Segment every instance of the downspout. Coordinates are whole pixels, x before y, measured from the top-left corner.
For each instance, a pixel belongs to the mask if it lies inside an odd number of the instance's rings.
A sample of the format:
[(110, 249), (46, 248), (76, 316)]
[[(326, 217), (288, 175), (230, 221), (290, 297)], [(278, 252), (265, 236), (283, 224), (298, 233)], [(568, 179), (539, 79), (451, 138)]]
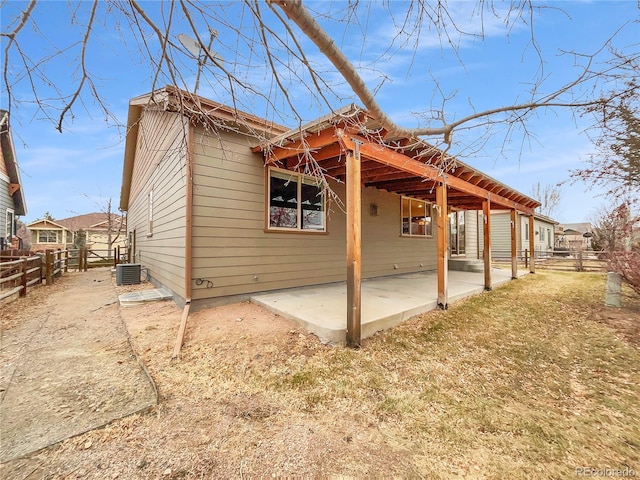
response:
[(185, 304), (184, 306), (177, 338), (171, 358), (173, 360), (177, 359), (180, 353), (183, 341), (192, 299), (192, 240), (193, 184), (193, 150), (194, 128), (190, 121), (188, 121), (187, 145), (186, 174), (186, 180), (185, 235), (185, 265), (184, 269), (185, 291)]

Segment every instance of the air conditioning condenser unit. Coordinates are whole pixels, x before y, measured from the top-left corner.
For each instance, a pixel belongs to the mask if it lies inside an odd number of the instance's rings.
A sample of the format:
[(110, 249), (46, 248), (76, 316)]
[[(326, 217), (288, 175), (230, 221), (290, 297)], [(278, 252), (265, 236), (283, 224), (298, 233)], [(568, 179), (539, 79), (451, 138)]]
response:
[(139, 284), (141, 281), (141, 264), (117, 264), (116, 267), (116, 283), (118, 286)]

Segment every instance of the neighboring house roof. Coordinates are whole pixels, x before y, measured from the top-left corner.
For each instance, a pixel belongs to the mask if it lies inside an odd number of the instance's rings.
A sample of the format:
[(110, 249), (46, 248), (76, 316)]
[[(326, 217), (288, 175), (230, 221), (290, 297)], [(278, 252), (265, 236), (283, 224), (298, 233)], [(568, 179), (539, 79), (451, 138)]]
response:
[[(516, 208), (529, 213), (539, 206), (539, 202), (509, 187), (416, 137), (408, 138), (385, 138), (383, 125), (364, 109), (352, 104), (298, 128), (289, 130), (282, 126), (172, 87), (168, 86), (130, 101), (120, 206), (125, 212), (128, 208), (139, 124), (145, 107), (151, 106), (181, 113), (190, 118), (193, 123), (201, 123), (214, 129), (232, 127), (235, 131), (249, 135), (260, 143), (253, 150), (264, 154), (266, 164), (287, 164), (288, 159), (293, 164), (300, 164), (301, 144), (320, 138), (322, 142), (314, 151), (324, 149), (322, 159), (317, 161), (321, 168), (337, 168), (333, 164), (342, 154), (340, 140), (334, 135), (328, 135), (338, 125), (346, 125), (349, 135), (361, 135), (363, 140), (367, 142), (363, 150), (369, 148), (369, 156), (375, 156), (374, 163), (387, 170), (383, 175), (363, 174), (362, 181), (364, 185), (405, 195), (418, 194), (430, 201), (435, 201), (434, 188), (424, 180), (446, 178), (449, 187), (458, 192), (451, 197), (456, 203), (451, 206), (468, 209), (482, 208), (482, 198), (490, 196), (497, 205), (508, 208)], [(393, 164), (377, 158), (379, 153), (389, 160), (394, 160)]]
[(573, 223), (559, 224), (563, 229), (563, 235), (582, 235), (587, 232), (592, 232), (593, 228), (591, 224), (587, 222), (581, 223)]
[(535, 213), (534, 218), (544, 222), (549, 223), (555, 225), (559, 225), (559, 222), (558, 222), (551, 218), (547, 216), (540, 214), (536, 214)]
[(22, 216), (26, 215), (27, 211), (22, 182), (21, 182), (19, 169), (9, 122), (9, 113), (5, 110), (0, 109), (0, 142), (2, 155), (9, 180), (14, 206), (14, 211), (16, 215)]
[[(59, 220), (37, 220), (26, 225), (31, 229), (48, 229), (55, 228), (72, 231), (76, 232), (80, 230), (108, 230), (107, 214), (102, 212), (96, 212), (67, 218)], [(122, 221), (123, 217), (116, 214), (112, 214), (115, 226), (119, 220)]]
[[(56, 220), (57, 223), (72, 231), (87, 230), (107, 230), (109, 226), (107, 214), (103, 212), (95, 212), (93, 213), (85, 214), (67, 218), (66, 219)], [(111, 214), (112, 221), (114, 226), (117, 226), (119, 221), (122, 221), (122, 216), (115, 214)]]
[(39, 219), (29, 223), (27, 227), (33, 230), (40, 229), (59, 229), (63, 230), (67, 228), (52, 220), (43, 219)]
[[(540, 221), (554, 225), (559, 225), (559, 222), (556, 221), (551, 218), (541, 214), (535, 213), (534, 216), (535, 219)], [(501, 210), (492, 210), (491, 213), (493, 215), (502, 215), (500, 214), (509, 215), (509, 211)]]

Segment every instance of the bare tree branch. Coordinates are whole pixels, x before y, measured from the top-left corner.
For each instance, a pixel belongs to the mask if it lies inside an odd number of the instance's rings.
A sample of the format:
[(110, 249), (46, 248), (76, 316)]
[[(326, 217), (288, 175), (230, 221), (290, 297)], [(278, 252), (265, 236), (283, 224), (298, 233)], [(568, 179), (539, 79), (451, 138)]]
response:
[(9, 52), (18, 34), (27, 23), (36, 5), (37, 0), (31, 0), (27, 8), (22, 15), (19, 23), (10, 33), (1, 33), (0, 36), (4, 36), (9, 38), (9, 41), (6, 46), (4, 52), (4, 60), (3, 75), (8, 95), (8, 107), (10, 111), (12, 97), (11, 92), (11, 85), (8, 78), (9, 66)]
[(387, 137), (398, 137), (443, 135), (445, 143), (451, 145), (451, 135), (454, 129), (469, 122), (502, 113), (512, 113), (522, 111), (526, 113), (541, 107), (584, 107), (604, 102), (601, 98), (583, 101), (560, 101), (558, 98), (591, 78), (590, 66), (595, 54), (589, 57), (587, 64), (581, 74), (573, 81), (550, 94), (536, 100), (515, 105), (504, 106), (486, 110), (466, 116), (456, 121), (448, 123), (442, 118), (444, 125), (440, 127), (410, 128), (402, 127), (393, 121), (380, 106), (375, 98), (354, 66), (337, 46), (331, 38), (315, 20), (303, 5), (301, 0), (268, 0), (282, 9), (285, 13), (320, 50), (331, 62), (349, 84), (355, 93), (365, 106), (387, 129)]

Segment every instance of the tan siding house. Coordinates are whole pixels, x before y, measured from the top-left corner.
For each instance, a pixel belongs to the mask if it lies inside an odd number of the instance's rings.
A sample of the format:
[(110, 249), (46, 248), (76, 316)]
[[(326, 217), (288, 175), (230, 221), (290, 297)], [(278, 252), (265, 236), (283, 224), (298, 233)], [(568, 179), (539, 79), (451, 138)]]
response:
[(57, 220), (51, 220), (43, 219), (32, 222), (27, 225), (31, 236), (31, 248), (35, 251), (44, 251), (48, 249), (59, 249), (74, 248), (81, 231), (84, 235), (84, 245), (91, 249), (97, 254), (103, 256), (110, 256), (112, 249), (119, 246), (125, 246), (125, 234), (124, 218), (116, 214), (111, 214), (111, 223), (106, 212), (95, 212)]
[(155, 281), (169, 288), (181, 298), (185, 298), (185, 250), (186, 228), (187, 162), (188, 122), (181, 116), (158, 109), (147, 109), (137, 125), (136, 151), (133, 169), (127, 221), (132, 243), (132, 252), (134, 262), (143, 264), (149, 268)]
[[(360, 123), (351, 132), (359, 137), (380, 126), (364, 111), (353, 105), (295, 131), (168, 86), (154, 93), (135, 98), (130, 103), (120, 208), (128, 213), (128, 235), (134, 255), (132, 260), (146, 268), (151, 282), (171, 289), (178, 304), (200, 305), (221, 303), (243, 298), (252, 293), (348, 280), (346, 261), (350, 225), (346, 218), (354, 207), (346, 201), (349, 184), (344, 160), (355, 151), (340, 139), (355, 117)], [(439, 158), (415, 160), (430, 146), (414, 141), (416, 151), (401, 153), (363, 138), (361, 193), (361, 242), (356, 251), (364, 278), (437, 269), (447, 251), (437, 228), (439, 212), (448, 212), (450, 207), (437, 205), (436, 191), (451, 191), (452, 208), (476, 211), (488, 197), (497, 205), (531, 214), (538, 203), (459, 162), (444, 186), (438, 181), (439, 170), (430, 164)], [(323, 178), (313, 173), (322, 170)]]
[[(510, 215), (509, 211), (491, 211), (491, 253), (493, 258), (504, 260), (509, 258), (511, 253)], [(553, 255), (555, 240), (555, 226), (557, 222), (548, 217), (535, 214), (534, 219), (534, 249), (538, 258)], [(516, 248), (518, 252), (518, 257), (523, 257), (525, 250), (529, 251), (530, 247), (529, 234), (529, 217), (518, 213), (516, 224)], [(477, 233), (469, 229), (469, 238), (471, 243), (475, 243), (475, 239), (483, 237), (483, 224), (480, 220)], [(481, 258), (484, 245), (480, 243), (478, 258)], [(480, 216), (482, 219), (482, 212), (477, 212)]]

